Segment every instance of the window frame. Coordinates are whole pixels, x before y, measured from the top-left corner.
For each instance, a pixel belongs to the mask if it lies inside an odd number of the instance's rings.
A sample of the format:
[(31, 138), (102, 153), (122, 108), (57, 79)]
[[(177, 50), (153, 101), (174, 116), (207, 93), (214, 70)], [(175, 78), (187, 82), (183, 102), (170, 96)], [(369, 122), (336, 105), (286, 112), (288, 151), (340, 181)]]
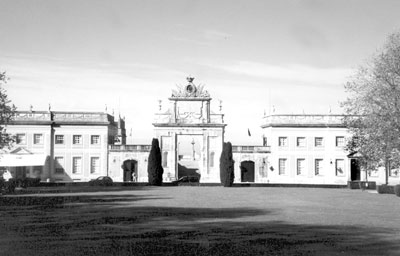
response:
[(323, 167), (324, 159), (322, 158), (316, 158), (314, 161), (314, 172), (315, 176), (321, 176), (323, 171)]
[[(296, 147), (303, 148), (305, 148), (307, 143), (306, 142), (306, 137), (296, 137)], [(303, 145), (300, 144), (304, 143), (303, 144)]]
[[(278, 146), (281, 147), (288, 147), (288, 137), (283, 136), (279, 136), (278, 139)], [(283, 142), (285, 143), (280, 143)]]
[[(54, 173), (57, 174), (64, 174), (65, 172), (65, 157), (63, 156), (55, 156), (54, 159), (55, 164), (54, 169)], [(61, 159), (62, 161), (59, 160)]]
[(278, 161), (278, 174), (281, 175), (286, 175), (287, 163), (287, 158), (279, 158)]
[[(305, 175), (305, 158), (297, 158), (296, 161), (296, 171), (297, 175)], [(301, 164), (298, 163), (303, 163)]]
[[(345, 160), (340, 158), (341, 159), (335, 159), (335, 176), (345, 176)], [(338, 167), (338, 163), (341, 162), (343, 163), (342, 167), (344, 168), (341, 168), (342, 172), (341, 173), (337, 170), (339, 170)]]
[[(26, 145), (27, 143), (26, 138), (26, 136), (27, 138), (26, 133), (17, 133), (15, 137), (16, 139), (16, 144), (21, 145)], [(20, 138), (23, 137), (23, 139)]]
[[(343, 136), (336, 136), (335, 142), (335, 146), (338, 147), (343, 148), (345, 145), (345, 137)], [(342, 143), (343, 143), (343, 145), (338, 145)]]
[[(315, 137), (314, 140), (314, 147), (317, 148), (323, 148), (324, 146), (324, 137)], [(320, 139), (321, 140), (321, 144), (319, 146), (317, 142), (319, 139)]]
[[(101, 173), (100, 172), (100, 157), (98, 156), (91, 156), (90, 159), (90, 174), (92, 175)], [(98, 160), (97, 165), (94, 165), (93, 159), (94, 160), (96, 159)], [(95, 169), (98, 168), (97, 170)]]
[[(65, 143), (65, 135), (61, 134), (56, 134), (54, 140), (54, 144), (59, 145), (64, 145)], [(58, 138), (62, 138), (62, 142), (61, 140), (58, 140)]]
[[(36, 145), (43, 145), (44, 143), (44, 138), (43, 133), (34, 133), (33, 136), (33, 144)], [(37, 140), (37, 136), (40, 136), (40, 140), (38, 142)]]
[(74, 134), (76, 135), (72, 135), (72, 144), (75, 145), (82, 145), (83, 143), (83, 136), (78, 134)]
[[(90, 144), (93, 145), (100, 145), (100, 135), (91, 135), (90, 138)], [(96, 140), (93, 138), (97, 138)]]
[[(72, 159), (72, 174), (75, 175), (82, 174), (82, 170), (83, 158), (80, 156), (73, 156)], [(79, 159), (80, 161), (80, 165), (76, 166), (75, 164), (75, 160), (76, 160)], [(76, 167), (79, 167), (77, 170)]]

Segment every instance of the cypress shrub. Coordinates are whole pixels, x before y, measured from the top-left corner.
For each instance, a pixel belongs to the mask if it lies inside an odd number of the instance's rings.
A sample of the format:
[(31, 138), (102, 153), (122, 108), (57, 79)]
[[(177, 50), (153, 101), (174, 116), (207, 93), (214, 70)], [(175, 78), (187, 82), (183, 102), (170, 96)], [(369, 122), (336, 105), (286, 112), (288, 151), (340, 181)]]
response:
[(220, 159), (220, 176), (221, 184), (225, 187), (230, 187), (233, 185), (234, 177), (234, 162), (232, 154), (232, 146), (230, 142), (228, 142), (223, 144), (223, 148)]
[(153, 138), (152, 142), (152, 146), (150, 152), (148, 160), (148, 181), (149, 185), (161, 186), (162, 184), (163, 167), (162, 166), (161, 152), (158, 139), (154, 138)]
[(400, 185), (396, 185), (394, 188), (394, 193), (395, 191), (396, 196), (400, 197)]

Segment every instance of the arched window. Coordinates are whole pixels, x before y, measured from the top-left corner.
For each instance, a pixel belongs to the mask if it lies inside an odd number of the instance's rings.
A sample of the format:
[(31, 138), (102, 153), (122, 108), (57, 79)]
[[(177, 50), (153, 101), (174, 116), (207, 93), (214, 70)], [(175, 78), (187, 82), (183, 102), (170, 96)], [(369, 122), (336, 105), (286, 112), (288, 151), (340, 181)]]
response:
[(163, 152), (162, 161), (162, 165), (163, 167), (167, 167), (168, 165), (168, 152)]

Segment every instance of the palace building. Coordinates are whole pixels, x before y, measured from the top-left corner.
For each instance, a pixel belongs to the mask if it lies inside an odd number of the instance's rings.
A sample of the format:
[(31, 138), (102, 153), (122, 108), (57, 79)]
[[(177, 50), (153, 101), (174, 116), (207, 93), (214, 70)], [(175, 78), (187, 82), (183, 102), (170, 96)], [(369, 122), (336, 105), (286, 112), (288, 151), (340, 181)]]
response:
[[(14, 177), (40, 177), (42, 181), (61, 182), (72, 182), (87, 181), (102, 176), (108, 176), (117, 182), (148, 182), (147, 167), (151, 145), (126, 145), (126, 137), (125, 120), (106, 113), (96, 112), (62, 112), (50, 111), (17, 111), (13, 120), (6, 128), (7, 132), (15, 136), (15, 144), (13, 148), (0, 153), (0, 167), (8, 168)], [(235, 175), (234, 183), (346, 185), (349, 181), (362, 180), (375, 181), (379, 184), (385, 182), (385, 169), (362, 171), (358, 165), (357, 154), (349, 154), (345, 149), (346, 142), (350, 135), (343, 123), (344, 115), (293, 115), (271, 114), (263, 118), (261, 126), (263, 134), (259, 145), (233, 145), (233, 152)], [(189, 77), (186, 84), (172, 91), (167, 109), (162, 111), (161, 102), (154, 119), (154, 137), (159, 140), (162, 156), (162, 165), (164, 169), (163, 182), (171, 182), (185, 176), (197, 176), (201, 183), (219, 183), (219, 159), (223, 146), (226, 125), (220, 105), (218, 111), (212, 111), (212, 99), (208, 91), (193, 82), (194, 78)], [(390, 172), (389, 182), (399, 182), (398, 170), (394, 170)]]
[(67, 112), (45, 111), (17, 111), (11, 123), (6, 126), (6, 132), (15, 136), (14, 148), (3, 150), (0, 160), (0, 166), (7, 167), (14, 178), (39, 177), (44, 181), (87, 181), (95, 177), (108, 175), (108, 155), (109, 145), (117, 143), (125, 143), (126, 139), (124, 121), (120, 117), (117, 121), (110, 115), (106, 113), (88, 112)]

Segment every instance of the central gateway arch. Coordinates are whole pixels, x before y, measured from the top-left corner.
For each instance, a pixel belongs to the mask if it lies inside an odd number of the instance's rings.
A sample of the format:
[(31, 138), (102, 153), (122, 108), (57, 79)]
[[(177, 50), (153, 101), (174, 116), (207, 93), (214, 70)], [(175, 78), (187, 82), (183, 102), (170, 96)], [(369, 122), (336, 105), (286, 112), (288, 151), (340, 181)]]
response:
[(176, 180), (183, 176), (196, 176), (200, 177), (200, 182), (220, 183), (219, 168), (219, 158), (221, 154), (224, 140), (224, 136), (225, 126), (222, 113), (212, 113), (210, 109), (211, 98), (208, 92), (202, 86), (193, 84), (194, 77), (188, 77), (186, 86), (178, 86), (177, 90), (173, 90), (169, 102), (170, 108), (165, 112), (161, 112), (161, 102), (159, 113), (155, 114), (154, 128), (155, 136), (159, 139), (162, 156), (162, 164), (164, 169), (163, 180), (168, 182)]

